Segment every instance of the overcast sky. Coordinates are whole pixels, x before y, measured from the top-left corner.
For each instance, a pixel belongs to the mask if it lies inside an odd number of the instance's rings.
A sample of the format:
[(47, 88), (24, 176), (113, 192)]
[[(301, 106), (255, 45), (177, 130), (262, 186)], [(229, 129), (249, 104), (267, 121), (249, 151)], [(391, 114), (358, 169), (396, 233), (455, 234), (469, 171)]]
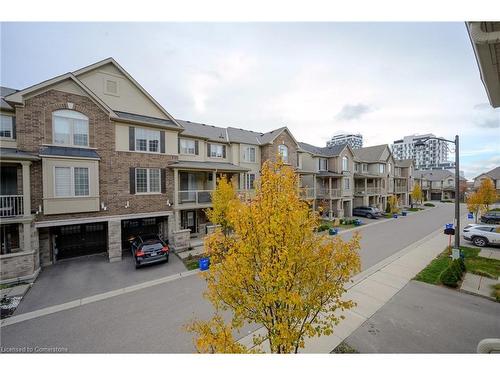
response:
[(461, 163), (468, 178), (500, 165), (500, 111), (492, 109), (489, 105), (464, 23), (243, 23), (239, 24), (143, 23), (76, 24), (54, 23), (1, 23), (1, 85), (19, 89), (112, 56), (176, 118), (223, 126), (232, 126), (264, 132), (284, 125), (288, 126), (298, 140), (323, 146), (331, 135), (345, 131), (363, 133), (366, 146), (392, 142), (405, 135), (429, 133), (451, 138), (457, 133), (461, 136)]

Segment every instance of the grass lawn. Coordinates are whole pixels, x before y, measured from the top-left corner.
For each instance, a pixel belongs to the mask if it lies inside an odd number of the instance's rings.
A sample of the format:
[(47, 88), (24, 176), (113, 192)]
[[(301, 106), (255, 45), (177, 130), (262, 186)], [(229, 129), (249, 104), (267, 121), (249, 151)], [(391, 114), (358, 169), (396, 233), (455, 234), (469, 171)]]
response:
[(199, 260), (202, 256), (203, 255), (199, 255), (195, 256), (191, 256), (182, 260), (187, 269), (190, 270), (198, 269), (199, 267)]
[(500, 302), (500, 283), (493, 286), (492, 295), (496, 300), (496, 301)]
[(409, 208), (405, 211), (413, 212), (420, 211), (420, 210), (424, 210), (423, 208), (419, 208), (415, 207), (413, 208)]
[[(492, 278), (498, 278), (500, 275), (500, 261), (495, 259), (491, 259), (480, 257), (478, 255), (481, 249), (466, 247), (461, 247), (465, 260), (466, 271), (476, 274)], [(443, 271), (448, 267), (451, 262), (450, 249), (447, 249), (439, 255), (424, 269), (416, 275), (415, 280), (437, 285), (441, 284), (440, 277)]]

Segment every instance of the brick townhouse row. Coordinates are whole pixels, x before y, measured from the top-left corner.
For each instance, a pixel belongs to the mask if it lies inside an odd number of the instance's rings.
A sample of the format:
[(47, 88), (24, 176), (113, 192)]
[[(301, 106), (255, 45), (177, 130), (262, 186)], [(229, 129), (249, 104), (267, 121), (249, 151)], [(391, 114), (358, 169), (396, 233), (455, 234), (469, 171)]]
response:
[(258, 181), (262, 162), (280, 157), (295, 168), (299, 176), (299, 187), (304, 199), (310, 200), (314, 208), (322, 206), (324, 215), (331, 217), (351, 216), (353, 207), (360, 205), (376, 205), (383, 209), (390, 194), (397, 194), (403, 204), (407, 204), (412, 186), (413, 162), (394, 160), (388, 145), (352, 150), (348, 145), (321, 148), (298, 142), (286, 127), (262, 133), (230, 127), (219, 127), (175, 119), (113, 59), (109, 58), (78, 70), (61, 75), (21, 90), (1, 87), (0, 167), (1, 177), (0, 189), (1, 282), (10, 282), (34, 279), (42, 267), (69, 258), (96, 253), (107, 253), (110, 261), (120, 261), (131, 237), (142, 232), (153, 232), (170, 239), (180, 232), (193, 236), (204, 235), (209, 224), (204, 210), (211, 205), (211, 195), (218, 177), (224, 174), (232, 178), (240, 194), (251, 195)]

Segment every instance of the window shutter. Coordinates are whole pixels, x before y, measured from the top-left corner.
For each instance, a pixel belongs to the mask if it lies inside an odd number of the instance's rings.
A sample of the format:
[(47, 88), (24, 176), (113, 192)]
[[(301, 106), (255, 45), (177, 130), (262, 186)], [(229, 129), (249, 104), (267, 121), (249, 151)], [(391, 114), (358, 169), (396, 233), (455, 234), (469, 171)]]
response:
[(160, 131), (160, 151), (161, 153), (165, 153), (165, 131)]
[(135, 128), (131, 126), (129, 128), (129, 150), (131, 151), (135, 151)]
[(223, 150), (223, 158), (226, 158), (226, 146), (224, 145), (222, 146)]
[(165, 194), (166, 192), (166, 170), (167, 169), (163, 168), (160, 170), (161, 176), (161, 193)]
[(207, 157), (210, 157), (211, 149), (211, 144), (209, 143), (207, 143)]
[(129, 178), (130, 190), (130, 194), (135, 194), (135, 168), (130, 168), (129, 171)]
[(180, 141), (181, 141), (179, 137), (178, 138), (178, 151), (179, 155), (181, 152)]
[(12, 117), (12, 138), (14, 139), (18, 138), (16, 136), (16, 117)]
[(195, 140), (195, 155), (199, 155), (199, 141), (197, 140)]

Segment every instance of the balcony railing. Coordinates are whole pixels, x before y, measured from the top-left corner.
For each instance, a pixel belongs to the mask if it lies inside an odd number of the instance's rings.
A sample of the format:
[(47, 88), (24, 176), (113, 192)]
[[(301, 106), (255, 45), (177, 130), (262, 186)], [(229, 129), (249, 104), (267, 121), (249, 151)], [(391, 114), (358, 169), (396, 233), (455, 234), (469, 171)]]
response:
[(395, 186), (394, 191), (397, 193), (404, 193), (408, 191), (406, 186)]
[(359, 195), (376, 194), (381, 194), (382, 190), (381, 188), (377, 187), (366, 187), (368, 188), (360, 187), (356, 187), (355, 190), (355, 194)]
[(316, 195), (315, 189), (313, 188), (299, 188), (299, 195), (301, 199), (315, 199)]
[(342, 195), (341, 189), (319, 189), (317, 192), (317, 198), (327, 198), (325, 199), (332, 198), (340, 198)]
[(183, 204), (204, 205), (211, 204), (212, 199), (211, 198), (211, 194), (214, 190), (185, 190), (181, 191), (178, 191), (178, 204)]
[(0, 217), (12, 217), (21, 216), (24, 214), (23, 203), (23, 195), (0, 195)]
[[(215, 190), (185, 190), (181, 191), (178, 191), (178, 205), (211, 205), (212, 201), (212, 194)], [(241, 190), (236, 191), (238, 197), (243, 200), (249, 200), (255, 196), (255, 190), (252, 189), (248, 190), (245, 189)]]

